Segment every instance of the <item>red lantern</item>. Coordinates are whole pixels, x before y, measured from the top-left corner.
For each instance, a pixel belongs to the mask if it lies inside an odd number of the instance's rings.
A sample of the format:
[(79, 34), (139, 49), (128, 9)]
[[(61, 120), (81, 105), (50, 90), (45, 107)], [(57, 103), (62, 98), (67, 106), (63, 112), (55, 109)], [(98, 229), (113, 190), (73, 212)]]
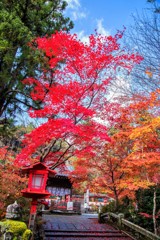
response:
[(22, 171), (24, 173), (28, 173), (29, 175), (29, 177), (28, 188), (25, 189), (21, 191), (24, 197), (30, 198), (34, 198), (39, 199), (47, 197), (51, 195), (46, 189), (46, 184), (49, 174), (55, 175), (55, 171), (49, 169), (42, 163), (37, 163), (27, 168), (23, 168)]
[(44, 165), (45, 164), (39, 162), (29, 167), (21, 169), (23, 173), (28, 173), (29, 175), (29, 177), (28, 188), (24, 189), (21, 191), (24, 197), (31, 198), (32, 198), (30, 214), (29, 227), (32, 231), (33, 230), (35, 217), (36, 213), (37, 205), (38, 204), (37, 201), (39, 199), (43, 199), (50, 196), (51, 194), (46, 190), (46, 186), (47, 180), (49, 175), (55, 175), (55, 171), (48, 169), (48, 167)]

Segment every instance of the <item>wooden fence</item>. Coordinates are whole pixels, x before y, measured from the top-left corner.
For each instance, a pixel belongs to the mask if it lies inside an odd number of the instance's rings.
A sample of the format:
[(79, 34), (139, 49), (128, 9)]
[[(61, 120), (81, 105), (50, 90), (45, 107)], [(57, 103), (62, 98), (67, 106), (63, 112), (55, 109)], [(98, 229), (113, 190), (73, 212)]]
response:
[(129, 221), (124, 219), (124, 215), (122, 214), (117, 214), (119, 215), (112, 213), (105, 213), (100, 215), (100, 221), (110, 222), (111, 223), (115, 226), (116, 226), (132, 236), (136, 239), (139, 240), (160, 240), (160, 236), (158, 236), (147, 230)]

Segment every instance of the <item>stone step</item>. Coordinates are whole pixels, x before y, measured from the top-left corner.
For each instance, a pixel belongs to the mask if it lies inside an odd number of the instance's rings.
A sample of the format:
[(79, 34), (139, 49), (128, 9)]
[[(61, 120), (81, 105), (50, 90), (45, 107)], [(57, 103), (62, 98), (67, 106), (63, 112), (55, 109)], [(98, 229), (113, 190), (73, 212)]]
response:
[(47, 230), (49, 231), (45, 231), (45, 235), (46, 239), (60, 239), (58, 238), (67, 239), (81, 239), (79, 238), (86, 239), (91, 239), (89, 238), (96, 239), (98, 238), (103, 239), (101, 238), (106, 239), (125, 239), (125, 240), (130, 239), (130, 238), (121, 232), (116, 230), (114, 231), (77, 231), (59, 230)]
[(100, 237), (88, 237), (88, 236), (85, 238), (77, 236), (78, 237), (70, 237), (72, 236), (68, 237), (64, 237), (63, 236), (59, 237), (53, 237), (45, 238), (45, 240), (86, 240), (84, 239), (89, 240), (131, 240), (131, 238), (117, 237), (113, 238), (115, 237), (102, 237), (104, 238)]
[(57, 232), (64, 233), (121, 233), (121, 231), (119, 230), (115, 230), (117, 229), (113, 230), (71, 230), (73, 229), (69, 230), (64, 230), (60, 229), (62, 230), (53, 229), (49, 230), (51, 229), (45, 229), (45, 233), (49, 233), (51, 232), (55, 233), (53, 232), (59, 233)]

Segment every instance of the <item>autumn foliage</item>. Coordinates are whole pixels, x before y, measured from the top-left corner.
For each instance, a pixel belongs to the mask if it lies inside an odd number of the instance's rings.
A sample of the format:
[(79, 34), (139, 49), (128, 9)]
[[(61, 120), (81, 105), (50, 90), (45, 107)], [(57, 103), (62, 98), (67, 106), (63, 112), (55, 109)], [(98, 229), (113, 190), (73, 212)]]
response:
[(27, 178), (23, 176), (21, 176), (19, 169), (14, 163), (15, 158), (15, 154), (11, 151), (6, 148), (8, 147), (4, 147), (0, 148), (0, 210), (0, 218), (3, 217), (4, 217), (7, 205), (12, 203), (17, 199), (21, 197), (21, 191), (26, 185)]
[[(23, 149), (15, 161), (20, 165), (30, 164), (30, 161), (39, 161), (47, 163), (52, 168), (63, 166), (66, 161), (74, 156), (81, 157), (85, 155), (89, 152), (93, 157), (96, 153), (95, 150), (102, 145), (110, 140), (107, 134), (107, 128), (104, 124), (98, 123), (96, 119), (100, 116), (104, 109), (110, 112), (110, 107), (107, 101), (107, 92), (108, 84), (116, 79), (116, 72), (117, 68), (120, 70), (126, 69), (130, 72), (135, 64), (139, 63), (142, 59), (137, 53), (129, 53), (120, 47), (119, 41), (124, 33), (118, 32), (114, 37), (110, 36), (92, 35), (89, 38), (89, 43), (84, 43), (78, 40), (76, 35), (69, 34), (62, 32), (58, 32), (47, 39), (47, 37), (36, 39), (31, 47), (35, 46), (44, 53), (46, 64), (50, 68), (43, 69), (43, 73), (38, 79), (28, 78), (24, 80), (24, 84), (32, 89), (31, 96), (32, 99), (41, 103), (42, 108), (38, 110), (30, 109), (29, 113), (31, 117), (44, 119), (43, 123), (29, 134), (25, 135), (23, 142)], [(48, 83), (48, 76), (50, 80)]]
[[(160, 167), (159, 163), (160, 155), (160, 122), (159, 111), (160, 103), (159, 96), (160, 90), (158, 89), (149, 94), (135, 95), (125, 103), (120, 101), (116, 102), (109, 102), (107, 98), (109, 84), (114, 82), (118, 75), (122, 78), (125, 69), (129, 73), (135, 65), (141, 63), (142, 57), (135, 53), (129, 53), (119, 45), (119, 40), (123, 37), (123, 32), (119, 32), (114, 36), (90, 35), (88, 43), (84, 43), (79, 40), (76, 35), (63, 32), (58, 32), (50, 37), (37, 38), (29, 45), (35, 50), (40, 50), (44, 58), (46, 64), (44, 69), (40, 69), (42, 73), (37, 80), (31, 77), (23, 80), (23, 83), (27, 89), (31, 89), (30, 98), (41, 106), (39, 110), (31, 108), (29, 112), (30, 117), (40, 119), (40, 125), (29, 133), (24, 135), (22, 142), (20, 153), (15, 157), (13, 153), (5, 148), (0, 149), (1, 204), (1, 208), (5, 207), (5, 202), (9, 195), (15, 198), (19, 196), (21, 188), (25, 182), (25, 178), (20, 177), (18, 169), (23, 166), (37, 162), (43, 162), (53, 169), (61, 169), (66, 171), (66, 163), (69, 167), (68, 173), (73, 181), (76, 188), (84, 190), (88, 188), (93, 192), (103, 192), (114, 198), (117, 209), (120, 200), (125, 196), (134, 198), (135, 192), (141, 188), (145, 189), (151, 186), (155, 186), (155, 192), (154, 201), (156, 204), (156, 187), (158, 187), (160, 182)], [(156, 219), (157, 213), (155, 203), (153, 214), (153, 218), (156, 226)], [(147, 213), (140, 213), (147, 217)]]
[[(159, 162), (160, 156), (160, 125), (159, 108), (160, 104), (159, 95), (159, 89), (147, 96), (134, 96), (129, 105), (119, 107), (119, 114), (117, 120), (109, 131), (111, 140), (110, 143), (106, 143), (100, 151), (97, 150), (97, 154), (93, 157), (86, 156), (88, 157), (81, 159), (77, 159), (74, 164), (74, 169), (71, 176), (74, 181), (76, 186), (84, 189), (87, 185), (93, 192), (105, 192), (116, 200), (116, 207), (117, 207), (119, 200), (125, 196), (134, 198), (134, 192), (140, 188), (144, 189), (153, 186), (158, 187), (160, 180), (160, 166)], [(78, 180), (75, 179), (78, 174)]]
[(128, 111), (124, 116), (132, 123), (129, 138), (132, 143), (132, 147), (131, 151), (128, 155), (124, 162), (124, 170), (128, 179), (127, 182), (125, 179), (125, 184), (128, 184), (127, 188), (136, 189), (140, 188), (145, 188), (152, 185), (156, 185), (160, 183), (159, 159), (160, 159), (160, 125), (159, 109), (160, 105), (159, 95), (160, 91), (156, 90), (155, 92), (151, 93), (149, 97), (144, 97), (139, 101), (134, 103), (129, 106)]

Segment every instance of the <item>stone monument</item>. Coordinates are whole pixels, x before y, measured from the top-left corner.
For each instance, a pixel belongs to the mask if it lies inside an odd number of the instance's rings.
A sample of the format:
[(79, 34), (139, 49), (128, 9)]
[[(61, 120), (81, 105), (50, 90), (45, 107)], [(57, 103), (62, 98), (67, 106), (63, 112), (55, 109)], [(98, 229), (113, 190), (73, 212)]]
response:
[(22, 217), (21, 214), (22, 213), (20, 205), (16, 202), (18, 201), (16, 201), (12, 204), (8, 205), (7, 209), (6, 210), (6, 219), (20, 219)]

